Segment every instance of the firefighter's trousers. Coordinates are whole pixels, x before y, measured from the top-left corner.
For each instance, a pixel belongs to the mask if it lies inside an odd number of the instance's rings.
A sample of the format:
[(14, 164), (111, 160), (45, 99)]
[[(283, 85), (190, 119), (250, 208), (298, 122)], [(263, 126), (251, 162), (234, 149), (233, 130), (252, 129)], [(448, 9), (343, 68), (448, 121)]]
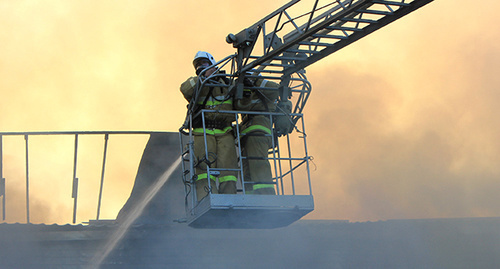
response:
[[(245, 125), (242, 129), (242, 133), (246, 134), (242, 139), (242, 156), (247, 157), (242, 159), (245, 184), (245, 191), (252, 194), (275, 194), (275, 186), (272, 177), (271, 166), (268, 159), (268, 152), (272, 145), (272, 138), (268, 135), (271, 133), (270, 128), (270, 122), (268, 117), (266, 116), (257, 115), (252, 118), (248, 125)], [(252, 130), (246, 133), (245, 130)]]
[[(232, 171), (216, 170), (220, 172), (219, 177), (212, 175), (211, 178), (210, 185), (208, 184), (207, 165), (211, 168), (237, 169), (237, 159), (233, 132), (231, 131), (225, 133), (212, 135), (207, 133), (206, 137), (207, 141), (206, 142), (208, 156), (206, 155), (204, 138), (203, 134), (198, 134), (194, 136), (194, 149), (195, 157), (197, 161), (196, 172), (197, 177), (196, 182), (196, 193), (198, 202), (208, 194), (209, 190), (213, 193), (232, 194), (236, 194), (237, 171)], [(219, 185), (217, 188), (216, 181), (215, 181), (218, 177)]]

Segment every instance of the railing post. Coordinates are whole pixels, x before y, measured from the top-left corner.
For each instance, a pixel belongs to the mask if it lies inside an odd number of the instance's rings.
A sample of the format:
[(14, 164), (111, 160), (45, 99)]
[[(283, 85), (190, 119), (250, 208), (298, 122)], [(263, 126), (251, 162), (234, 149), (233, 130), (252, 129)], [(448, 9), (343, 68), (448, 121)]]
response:
[(296, 195), (295, 190), (295, 186), (293, 170), (292, 155), (290, 143), (290, 136), (288, 133), (286, 136), (287, 140), (289, 163), (289, 165), (291, 180), (292, 194), (295, 195)]
[(5, 202), (6, 202), (5, 193), (5, 178), (1, 177), (0, 178), (0, 196), (2, 196), (2, 220), (5, 221), (6, 216), (5, 211), (6, 207)]
[(102, 196), (103, 187), (104, 179), (105, 168), (106, 160), (107, 149), (109, 134), (106, 133), (104, 137), (105, 141), (104, 147), (103, 160), (102, 169), (100, 186), (98, 202), (97, 215), (96, 220), (99, 220), (100, 211)]
[[(273, 163), (275, 177), (276, 183), (276, 193), (277, 195), (284, 194), (283, 185), (283, 181), (281, 177), (281, 165), (279, 165), (280, 171), (278, 177), (278, 162), (281, 162), (279, 152), (279, 145), (277, 145), (278, 141), (277, 137), (275, 137), (275, 132), (273, 128), (272, 128), (271, 135)], [(270, 126), (274, 126), (273, 118), (272, 114), (269, 114)], [(280, 191), (280, 182), (281, 184), (281, 194)]]
[(30, 223), (30, 219), (29, 202), (29, 156), (28, 139), (28, 135), (24, 135), (25, 141), (25, 147), (26, 167), (26, 207), (27, 223)]
[(75, 134), (75, 139), (74, 158), (74, 164), (73, 175), (72, 194), (72, 198), (74, 199), (73, 216), (73, 223), (76, 223), (77, 202), (78, 192), (78, 178), (76, 178), (77, 166), (77, 161), (78, 141), (78, 134)]
[(305, 123), (303, 118), (301, 118), (302, 124), (303, 136), (305, 155), (306, 161), (307, 175), (309, 187), (309, 195), (312, 195), (312, 186), (310, 176), (310, 157), (308, 153), (306, 138), (307, 137), (305, 127)]
[(3, 178), (3, 137), (4, 136), (0, 135), (0, 196), (2, 196), (2, 220), (5, 221), (6, 214), (5, 213), (5, 200), (6, 202), (5, 195), (6, 190), (5, 183), (5, 178)]
[(239, 156), (238, 161), (240, 169), (239, 173), (241, 180), (242, 188), (242, 192), (245, 196), (246, 192), (245, 187), (245, 181), (243, 169), (243, 161), (241, 140), (240, 127), (238, 121), (238, 113), (236, 113), (235, 116), (236, 126), (235, 130), (236, 130), (237, 152), (237, 156)]

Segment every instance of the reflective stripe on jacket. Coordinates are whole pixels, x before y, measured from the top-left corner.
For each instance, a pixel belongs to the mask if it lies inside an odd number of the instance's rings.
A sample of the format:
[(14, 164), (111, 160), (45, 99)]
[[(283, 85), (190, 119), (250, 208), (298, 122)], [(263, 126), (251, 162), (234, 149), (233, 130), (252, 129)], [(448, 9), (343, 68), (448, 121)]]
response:
[[(206, 87), (206, 86), (202, 88), (196, 101), (198, 105), (205, 105), (201, 108), (204, 109), (219, 110), (228, 111), (233, 110), (233, 104), (232, 100), (229, 95), (228, 87)], [(191, 77), (181, 84), (180, 90), (183, 95), (189, 103), (193, 97), (199, 78), (197, 77)], [(216, 112), (209, 112), (205, 114), (205, 119), (213, 121), (219, 121), (230, 127), (231, 122), (235, 121), (235, 116), (232, 114)], [(224, 81), (220, 78), (218, 82), (224, 85)]]

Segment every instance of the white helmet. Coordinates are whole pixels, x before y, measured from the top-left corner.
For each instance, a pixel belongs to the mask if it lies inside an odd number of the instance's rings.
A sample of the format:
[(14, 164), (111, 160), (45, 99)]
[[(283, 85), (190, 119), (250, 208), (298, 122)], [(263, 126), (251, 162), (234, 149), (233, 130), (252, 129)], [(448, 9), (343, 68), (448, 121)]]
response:
[(212, 65), (214, 65), (216, 62), (214, 58), (210, 53), (203, 51), (198, 51), (195, 56), (193, 60), (193, 64), (196, 69), (196, 64), (199, 60), (203, 59), (207, 59), (211, 64)]

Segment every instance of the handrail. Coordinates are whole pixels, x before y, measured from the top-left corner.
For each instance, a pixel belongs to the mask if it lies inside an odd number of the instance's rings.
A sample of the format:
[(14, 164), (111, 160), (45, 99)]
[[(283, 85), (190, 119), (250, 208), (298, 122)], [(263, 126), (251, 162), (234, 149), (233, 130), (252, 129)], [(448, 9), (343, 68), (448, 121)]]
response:
[(4, 167), (3, 162), (3, 136), (24, 136), (25, 144), (25, 157), (26, 195), (26, 222), (30, 223), (29, 179), (29, 136), (69, 135), (73, 135), (75, 139), (73, 169), (72, 198), (74, 199), (73, 210), (73, 216), (72, 221), (76, 224), (78, 192), (78, 179), (76, 176), (78, 157), (78, 140), (80, 135), (104, 135), (105, 142), (103, 158), (100, 184), (98, 200), (97, 215), (96, 220), (99, 220), (99, 216), (101, 207), (102, 195), (104, 180), (104, 176), (106, 164), (107, 146), (107, 142), (110, 135), (141, 135), (164, 134), (169, 132), (159, 131), (34, 131), (30, 132), (0, 132), (0, 194), (2, 205), (2, 220), (5, 221), (6, 217), (6, 180), (3, 174)]
[(83, 135), (90, 134), (94, 135), (117, 134), (158, 134), (167, 133), (169, 132), (161, 131), (32, 131), (30, 132), (0, 132), (0, 136), (8, 136), (31, 135), (77, 135), (75, 134)]

